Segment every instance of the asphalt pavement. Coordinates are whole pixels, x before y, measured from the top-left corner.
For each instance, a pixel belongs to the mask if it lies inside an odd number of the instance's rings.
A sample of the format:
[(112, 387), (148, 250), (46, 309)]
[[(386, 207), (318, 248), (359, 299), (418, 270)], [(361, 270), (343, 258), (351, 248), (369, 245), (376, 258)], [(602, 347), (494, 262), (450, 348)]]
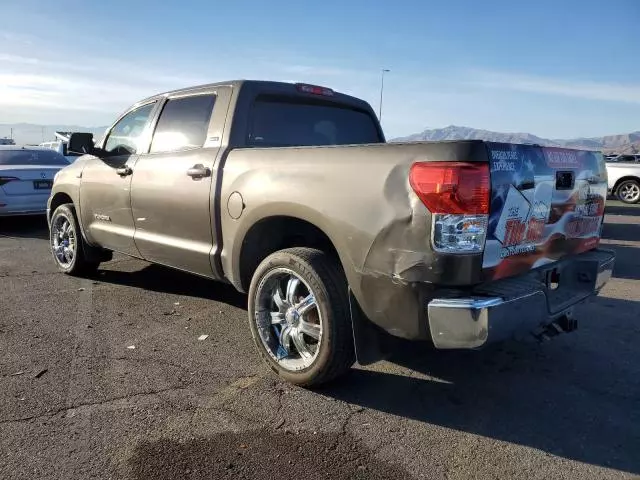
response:
[(545, 343), (511, 342), (478, 352), (434, 352), (419, 344), (408, 345), (394, 358), (366, 368), (355, 367), (345, 378), (318, 391), (308, 391), (279, 381), (260, 361), (251, 342), (244, 297), (230, 287), (118, 255), (90, 279), (73, 278), (57, 272), (48, 249), (46, 221), (42, 218), (0, 219), (0, 479), (118, 479), (275, 478), (333, 479), (486, 478), (567, 479), (639, 478), (640, 469), (640, 208), (609, 202), (603, 243), (617, 251), (615, 275), (599, 297), (580, 309), (580, 330)]

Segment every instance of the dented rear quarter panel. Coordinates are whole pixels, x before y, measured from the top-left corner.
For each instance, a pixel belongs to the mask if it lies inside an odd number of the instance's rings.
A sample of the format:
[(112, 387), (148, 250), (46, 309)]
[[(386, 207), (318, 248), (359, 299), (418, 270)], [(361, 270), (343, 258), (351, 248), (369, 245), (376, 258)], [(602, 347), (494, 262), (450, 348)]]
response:
[[(352, 291), (366, 314), (371, 320), (394, 334), (409, 338), (424, 336), (416, 319), (419, 314), (420, 304), (415, 286), (416, 282), (440, 284), (471, 284), (481, 272), (482, 255), (455, 256), (435, 255), (431, 247), (431, 216), (409, 186), (409, 168), (416, 161), (487, 161), (486, 149), (481, 141), (448, 142), (293, 148), (233, 149), (225, 161), (221, 198), (221, 222), (223, 238), (222, 263), (226, 276), (236, 287), (241, 288), (240, 273), (240, 259), (244, 238), (251, 227), (261, 220), (274, 216), (287, 216), (307, 221), (319, 228), (330, 238), (338, 253)], [(225, 205), (233, 192), (241, 193), (245, 207), (239, 219), (232, 219)]]

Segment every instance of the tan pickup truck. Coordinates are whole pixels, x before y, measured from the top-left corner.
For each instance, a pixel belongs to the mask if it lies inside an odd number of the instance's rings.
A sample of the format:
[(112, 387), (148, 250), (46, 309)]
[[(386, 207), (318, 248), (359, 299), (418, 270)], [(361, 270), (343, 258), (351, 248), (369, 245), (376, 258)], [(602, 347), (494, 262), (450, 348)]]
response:
[(329, 381), (349, 369), (353, 362), (370, 363), (382, 357), (388, 337), (430, 341), (438, 349), (471, 349), (527, 331), (539, 337), (575, 329), (574, 306), (597, 293), (612, 274), (614, 254), (598, 248), (607, 191), (607, 174), (601, 153), (475, 141), (387, 144), (375, 115), (367, 102), (316, 85), (234, 80), (155, 95), (126, 110), (96, 146), (89, 134), (73, 134), (68, 151), (87, 153), (56, 175), (48, 206), (51, 248), (57, 267), (70, 274), (92, 274), (114, 251), (224, 282), (248, 294), (249, 324), (257, 349), (270, 367), (287, 380), (307, 387)]

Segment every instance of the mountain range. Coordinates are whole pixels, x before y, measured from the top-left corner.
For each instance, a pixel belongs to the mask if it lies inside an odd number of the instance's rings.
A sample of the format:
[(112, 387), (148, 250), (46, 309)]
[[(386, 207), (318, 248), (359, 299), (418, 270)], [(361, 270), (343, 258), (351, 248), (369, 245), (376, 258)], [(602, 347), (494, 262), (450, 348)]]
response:
[(525, 143), (581, 149), (601, 150), (605, 153), (640, 153), (640, 131), (625, 134), (596, 137), (568, 139), (545, 139), (529, 133), (504, 133), (452, 125), (441, 129), (428, 129), (412, 135), (392, 139), (391, 142), (407, 142), (475, 139), (498, 142), (513, 143)]
[(76, 125), (44, 125), (24, 123), (17, 123), (15, 124), (0, 124), (0, 138), (7, 137), (12, 137), (18, 145), (38, 144), (44, 142), (56, 140), (55, 135), (55, 131), (76, 132), (88, 132), (93, 133), (96, 139), (101, 138), (107, 127), (84, 127)]
[[(452, 125), (444, 128), (423, 130), (423, 132), (392, 139), (392, 142), (434, 141), (451, 140), (477, 139), (497, 142), (516, 143), (525, 143), (583, 149), (600, 150), (606, 153), (640, 153), (640, 131), (625, 134), (596, 137), (568, 139), (547, 139), (528, 133), (505, 133)], [(68, 131), (89, 132), (93, 133), (96, 139), (101, 138), (107, 127), (85, 127), (74, 125), (43, 125), (23, 123), (15, 124), (0, 124), (0, 138), (12, 136), (17, 144), (37, 144), (42, 142), (55, 140), (54, 131)]]

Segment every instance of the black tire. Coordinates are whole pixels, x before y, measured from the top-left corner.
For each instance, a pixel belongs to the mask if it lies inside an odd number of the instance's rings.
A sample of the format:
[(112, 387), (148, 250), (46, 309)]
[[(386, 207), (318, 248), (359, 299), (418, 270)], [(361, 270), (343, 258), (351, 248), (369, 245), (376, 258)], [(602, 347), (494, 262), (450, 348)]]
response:
[[(635, 204), (640, 202), (640, 181), (631, 179), (622, 182), (618, 187), (616, 191), (616, 197), (622, 202), (628, 204)], [(633, 192), (638, 192), (634, 194)]]
[[(248, 309), (251, 332), (259, 353), (272, 370), (287, 381), (300, 386), (311, 387), (326, 383), (340, 376), (350, 369), (355, 359), (352, 328), (350, 314), (347, 284), (343, 271), (337, 260), (319, 250), (308, 248), (291, 248), (276, 252), (266, 258), (257, 268), (253, 276), (249, 291)], [(263, 280), (272, 272), (279, 269), (286, 269), (295, 273), (309, 288), (315, 299), (322, 331), (317, 347), (315, 358), (310, 366), (296, 371), (284, 368), (269, 352), (258, 331), (256, 309), (261, 289), (265, 289)]]
[[(100, 263), (96, 258), (95, 247), (88, 246), (83, 238), (73, 204), (63, 204), (56, 208), (52, 215), (50, 223), (50, 246), (53, 258), (59, 270), (67, 274), (77, 276), (87, 276), (95, 273)], [(57, 256), (54, 247), (54, 237), (57, 233), (58, 224), (62, 221), (68, 221), (72, 230), (74, 241), (71, 248), (73, 255), (69, 262), (63, 262)]]

